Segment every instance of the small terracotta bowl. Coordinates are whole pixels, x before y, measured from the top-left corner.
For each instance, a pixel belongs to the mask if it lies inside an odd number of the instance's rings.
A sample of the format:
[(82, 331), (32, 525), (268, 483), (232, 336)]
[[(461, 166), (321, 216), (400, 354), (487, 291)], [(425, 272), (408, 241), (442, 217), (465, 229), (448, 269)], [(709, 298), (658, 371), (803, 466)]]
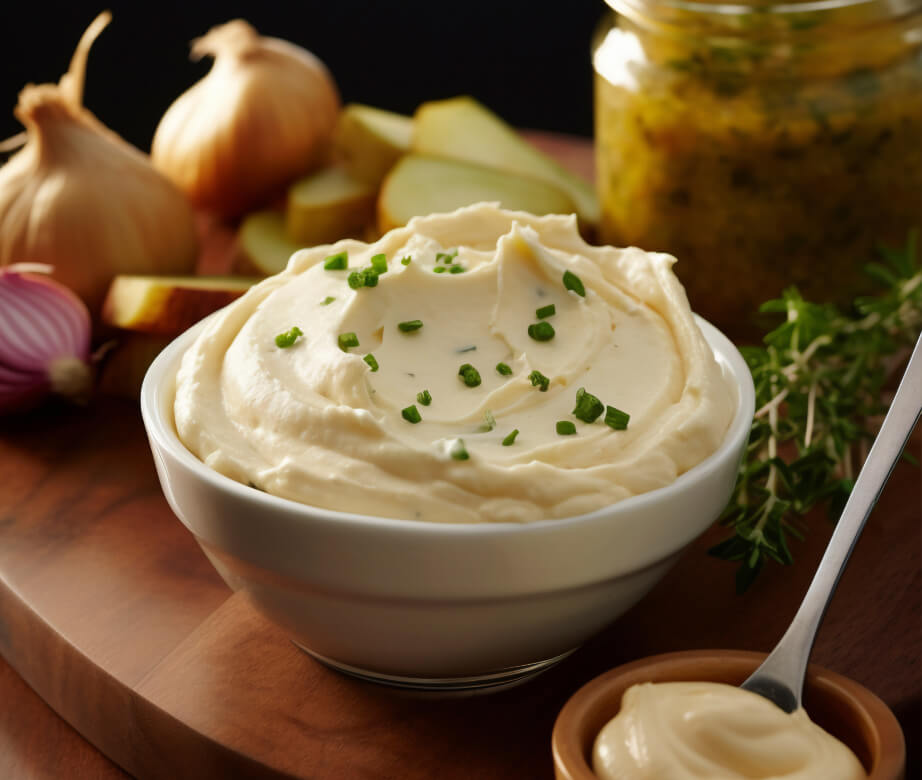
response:
[[(552, 735), (552, 745), (556, 780), (596, 780), (591, 767), (591, 754), (595, 737), (606, 723), (619, 712), (622, 695), (630, 686), (640, 682), (709, 681), (740, 685), (765, 658), (765, 654), (727, 650), (703, 650), (671, 653), (650, 657), (618, 667), (590, 681), (571, 697), (558, 715)], [(905, 776), (905, 742), (900, 726), (892, 712), (878, 697), (856, 682), (812, 664), (808, 670), (804, 694), (804, 706), (812, 720), (850, 747), (864, 766), (870, 780), (902, 780)]]

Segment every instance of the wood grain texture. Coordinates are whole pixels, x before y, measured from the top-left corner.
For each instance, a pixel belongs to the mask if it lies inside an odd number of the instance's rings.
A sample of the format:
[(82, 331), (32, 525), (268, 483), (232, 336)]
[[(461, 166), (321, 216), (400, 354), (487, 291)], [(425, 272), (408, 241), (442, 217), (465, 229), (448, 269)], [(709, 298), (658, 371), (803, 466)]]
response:
[[(812, 517), (807, 542), (794, 547), (794, 567), (770, 567), (745, 597), (733, 595), (733, 567), (704, 554), (720, 532), (706, 533), (642, 603), (556, 668), (524, 686), (487, 696), (437, 699), (399, 692), (346, 678), (311, 660), (250, 608), (244, 596), (231, 594), (170, 510), (160, 492), (137, 407), (129, 402), (100, 398), (84, 411), (53, 406), (0, 424), (0, 653), (47, 704), (126, 771), (144, 778), (258, 777), (263, 778), (551, 778), (550, 733), (558, 709), (581, 684), (610, 667), (643, 655), (690, 648), (725, 647), (768, 651), (791, 619), (831, 531), (823, 517)], [(922, 487), (919, 467), (899, 465), (856, 550), (817, 640), (813, 661), (866, 684), (895, 710), (907, 734), (910, 778), (919, 776), (920, 658), (922, 654)], [(54, 716), (20, 682), (0, 667), (0, 711), (24, 707), (25, 720), (0, 716), (0, 777), (109, 778), (121, 775)], [(585, 143), (572, 153), (591, 165)], [(15, 758), (3, 764), (4, 745)], [(62, 764), (47, 759), (60, 749)]]

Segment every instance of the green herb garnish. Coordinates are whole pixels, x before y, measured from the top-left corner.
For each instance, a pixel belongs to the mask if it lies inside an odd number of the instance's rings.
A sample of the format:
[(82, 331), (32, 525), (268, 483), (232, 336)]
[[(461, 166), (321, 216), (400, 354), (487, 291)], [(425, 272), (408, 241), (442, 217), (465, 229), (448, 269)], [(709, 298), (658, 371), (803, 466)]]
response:
[(418, 424), (421, 420), (421, 416), (415, 404), (402, 409), (401, 414), (404, 419), (413, 424)]
[(576, 434), (576, 426), (570, 421), (563, 420), (556, 423), (556, 431), (558, 435), (571, 435)]
[(528, 377), (532, 385), (536, 387), (539, 387), (541, 392), (547, 392), (549, 384), (549, 379), (537, 370), (533, 370)]
[(327, 257), (324, 262), (324, 270), (345, 270), (348, 266), (348, 253), (344, 251)]
[(513, 429), (502, 441), (502, 446), (511, 446), (514, 442), (516, 438), (519, 433), (519, 429)]
[(470, 456), (467, 451), (464, 443), (462, 439), (457, 439), (451, 448), (449, 453), (451, 458), (457, 460), (468, 460)]
[(466, 270), (463, 266), (457, 265), (452, 265), (449, 269), (449, 274), (457, 274), (462, 273)]
[(346, 351), (350, 348), (359, 346), (359, 341), (355, 332), (347, 332), (338, 335), (338, 344), (341, 350)]
[(549, 322), (543, 321), (528, 326), (528, 335), (533, 339), (540, 342), (545, 342), (554, 338), (555, 331), (552, 325)]
[(459, 369), (458, 374), (466, 386), (471, 387), (475, 387), (481, 385), (481, 377), (477, 369), (469, 363), (465, 363)]
[(629, 414), (612, 406), (607, 406), (604, 420), (605, 424), (616, 430), (626, 430), (630, 418)]
[(503, 362), (496, 363), (495, 369), (500, 375), (507, 376), (511, 375), (513, 372), (512, 368), (507, 364)]
[(551, 304), (541, 307), (536, 310), (536, 317), (539, 319), (543, 319), (547, 318), (556, 314), (556, 309), (555, 304)]
[(437, 266), (433, 268), (433, 272), (438, 274), (445, 273), (447, 269), (445, 266)]
[(803, 538), (804, 517), (815, 505), (825, 505), (832, 520), (840, 516), (860, 466), (860, 451), (874, 438), (876, 422), (886, 409), (882, 391), (890, 377), (899, 370), (922, 329), (922, 269), (913, 232), (903, 250), (880, 249), (884, 263), (868, 265), (867, 272), (886, 288), (879, 297), (857, 299), (854, 314), (844, 314), (833, 305), (809, 303), (792, 287), (760, 310), (784, 315), (784, 322), (764, 337), (764, 346), (741, 348), (753, 376), (756, 392), (756, 411), (750, 432), (747, 454), (741, 466), (733, 496), (720, 521), (733, 534), (709, 550), (714, 556), (739, 563), (736, 579), (737, 591), (743, 591), (752, 583), (768, 558), (782, 564), (793, 563), (787, 537)]
[(487, 409), (484, 414), (484, 423), (480, 426), (479, 431), (484, 432), (488, 432), (493, 430), (496, 426), (496, 421), (491, 411)]
[(378, 275), (386, 273), (388, 269), (386, 255), (384, 254), (377, 254), (372, 257), (370, 261), (372, 270)]
[(334, 296), (326, 296), (320, 303), (320, 305), (326, 306), (330, 304), (334, 301), (336, 300)]
[(437, 252), (435, 260), (436, 260), (436, 263), (441, 262), (445, 263), (447, 265), (452, 263), (455, 257), (457, 257), (458, 252), (457, 248), (447, 253)]
[(588, 423), (593, 423), (605, 410), (605, 405), (595, 396), (589, 393), (583, 388), (578, 388), (576, 395), (576, 405), (572, 412), (573, 415), (582, 421)]
[(377, 273), (371, 269), (366, 269), (362, 271), (364, 286), (369, 287), (376, 287), (379, 281)]
[(477, 349), (476, 345), (470, 345), (457, 349), (455, 353), (462, 354), (474, 351)]
[(405, 321), (398, 323), (398, 329), (402, 332), (406, 333), (416, 331), (423, 327), (422, 320), (415, 320)]
[(563, 283), (565, 288), (574, 292), (583, 298), (586, 295), (584, 285), (578, 276), (567, 270), (563, 275)]
[(360, 271), (353, 271), (348, 275), (347, 280), (348, 286), (352, 289), (359, 289), (365, 285), (365, 280), (364, 273)]
[(400, 261), (402, 265), (406, 266), (410, 264), (412, 260), (412, 256), (405, 256)]
[(293, 326), (289, 331), (278, 334), (275, 338), (275, 342), (276, 346), (283, 349), (291, 347), (303, 333), (298, 326)]
[(369, 365), (372, 372), (377, 372), (379, 369), (379, 365), (375, 357), (370, 352), (364, 356), (363, 360)]
[(416, 397), (418, 402), (422, 405), (427, 406), (431, 405), (432, 397), (428, 390), (424, 390), (419, 392)]

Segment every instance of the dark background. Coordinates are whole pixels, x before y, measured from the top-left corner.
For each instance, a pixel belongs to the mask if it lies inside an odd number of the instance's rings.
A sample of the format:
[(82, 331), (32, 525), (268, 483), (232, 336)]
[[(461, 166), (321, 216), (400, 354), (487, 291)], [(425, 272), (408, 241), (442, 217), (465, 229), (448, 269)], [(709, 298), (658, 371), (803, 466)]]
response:
[(22, 130), (12, 113), (20, 88), (27, 83), (55, 81), (64, 73), (79, 37), (98, 12), (110, 7), (114, 20), (97, 40), (89, 56), (84, 103), (102, 122), (147, 152), (158, 121), (171, 102), (206, 72), (211, 61), (190, 62), (188, 43), (215, 25), (236, 17), (245, 18), (263, 34), (284, 38), (310, 49), (329, 66), (344, 98), (410, 114), (423, 101), (471, 93), (515, 126), (592, 135), (591, 36), (606, 9), (602, 0), (568, 0), (561, 2), (514, 0), (469, 0), (463, 3), (413, 0), (371, 1), (328, 0), (221, 2), (96, 3), (79, 0), (69, 3), (5, 2), (0, 25), (0, 141)]

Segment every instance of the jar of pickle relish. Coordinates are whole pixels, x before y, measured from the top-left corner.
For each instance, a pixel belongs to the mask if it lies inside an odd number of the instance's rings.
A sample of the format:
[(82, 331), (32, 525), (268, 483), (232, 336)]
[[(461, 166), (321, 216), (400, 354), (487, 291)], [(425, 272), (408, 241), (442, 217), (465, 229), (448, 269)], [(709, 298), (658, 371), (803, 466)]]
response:
[(844, 303), (874, 287), (861, 269), (873, 259), (877, 245), (904, 246), (910, 231), (922, 224), (922, 0), (821, 0), (773, 5), (754, 2), (733, 5), (697, 0), (607, 0), (615, 11), (594, 42), (597, 178), (602, 209), (600, 236), (605, 242), (668, 252), (679, 258), (675, 270), (686, 287), (693, 308), (732, 334), (750, 333), (758, 305), (794, 284), (811, 300)]

